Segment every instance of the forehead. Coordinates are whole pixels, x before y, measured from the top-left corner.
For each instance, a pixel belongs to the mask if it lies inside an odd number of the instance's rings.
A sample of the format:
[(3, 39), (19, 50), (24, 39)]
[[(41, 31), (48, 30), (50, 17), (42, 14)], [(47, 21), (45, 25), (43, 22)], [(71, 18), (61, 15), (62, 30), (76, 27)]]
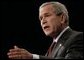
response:
[(43, 14), (49, 12), (55, 11), (55, 7), (54, 9), (53, 5), (49, 4), (51, 5), (48, 5), (44, 6), (39, 9), (39, 14)]

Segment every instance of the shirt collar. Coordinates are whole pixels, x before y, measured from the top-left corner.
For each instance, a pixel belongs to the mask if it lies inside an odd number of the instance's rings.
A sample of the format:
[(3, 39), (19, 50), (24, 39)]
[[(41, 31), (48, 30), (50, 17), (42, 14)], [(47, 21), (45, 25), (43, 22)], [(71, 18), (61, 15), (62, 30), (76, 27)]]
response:
[(68, 25), (67, 27), (63, 29), (61, 33), (57, 36), (57, 38), (52, 41), (55, 42), (57, 43), (57, 42), (62, 35), (69, 27)]

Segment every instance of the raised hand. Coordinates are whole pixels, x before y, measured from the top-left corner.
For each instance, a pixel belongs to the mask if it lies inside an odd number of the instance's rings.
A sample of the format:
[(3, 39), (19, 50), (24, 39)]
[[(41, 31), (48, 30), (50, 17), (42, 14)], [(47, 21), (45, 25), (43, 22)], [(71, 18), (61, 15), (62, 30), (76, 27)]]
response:
[(14, 49), (10, 49), (8, 53), (7, 52), (8, 58), (13, 59), (32, 59), (33, 57), (33, 55), (25, 49), (21, 48), (19, 48), (16, 46), (14, 46)]

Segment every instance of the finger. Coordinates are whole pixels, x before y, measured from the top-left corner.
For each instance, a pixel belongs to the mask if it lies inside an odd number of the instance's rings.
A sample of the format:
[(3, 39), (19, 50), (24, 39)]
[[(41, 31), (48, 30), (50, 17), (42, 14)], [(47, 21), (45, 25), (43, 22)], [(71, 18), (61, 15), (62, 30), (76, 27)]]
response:
[(8, 56), (9, 58), (14, 59), (21, 59), (21, 55), (12, 55)]
[(21, 54), (26, 53), (28, 52), (24, 49), (10, 49), (10, 52), (9, 50), (8, 55), (17, 54)]
[(6, 54), (10, 56), (11, 55), (20, 55), (22, 53), (20, 52), (9, 52)]
[(9, 53), (8, 54), (8, 55), (15, 54), (27, 54), (29, 52), (27, 50), (23, 49), (10, 49)]
[(22, 55), (29, 54), (27, 53), (29, 52), (24, 49), (19, 50), (21, 51), (16, 51), (18, 50), (8, 52), (7, 55)]
[(9, 52), (17, 52), (21, 50), (18, 49), (10, 49)]
[(15, 44), (14, 49), (19, 49)]
[(16, 52), (23, 50), (20, 48), (16, 48), (16, 47), (13, 49), (8, 50), (11, 52), (13, 52), (18, 51)]

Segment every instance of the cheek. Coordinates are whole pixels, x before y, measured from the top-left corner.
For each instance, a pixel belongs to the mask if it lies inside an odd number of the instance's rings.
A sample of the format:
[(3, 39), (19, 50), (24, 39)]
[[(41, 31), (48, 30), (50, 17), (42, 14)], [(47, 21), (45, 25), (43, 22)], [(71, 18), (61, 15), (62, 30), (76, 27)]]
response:
[(52, 20), (51, 26), (52, 30), (56, 31), (60, 26), (61, 25), (59, 21), (54, 20), (53, 22)]
[(55, 22), (52, 21), (48, 24), (50, 24), (50, 31), (55, 31), (56, 30), (56, 26), (57, 26)]

